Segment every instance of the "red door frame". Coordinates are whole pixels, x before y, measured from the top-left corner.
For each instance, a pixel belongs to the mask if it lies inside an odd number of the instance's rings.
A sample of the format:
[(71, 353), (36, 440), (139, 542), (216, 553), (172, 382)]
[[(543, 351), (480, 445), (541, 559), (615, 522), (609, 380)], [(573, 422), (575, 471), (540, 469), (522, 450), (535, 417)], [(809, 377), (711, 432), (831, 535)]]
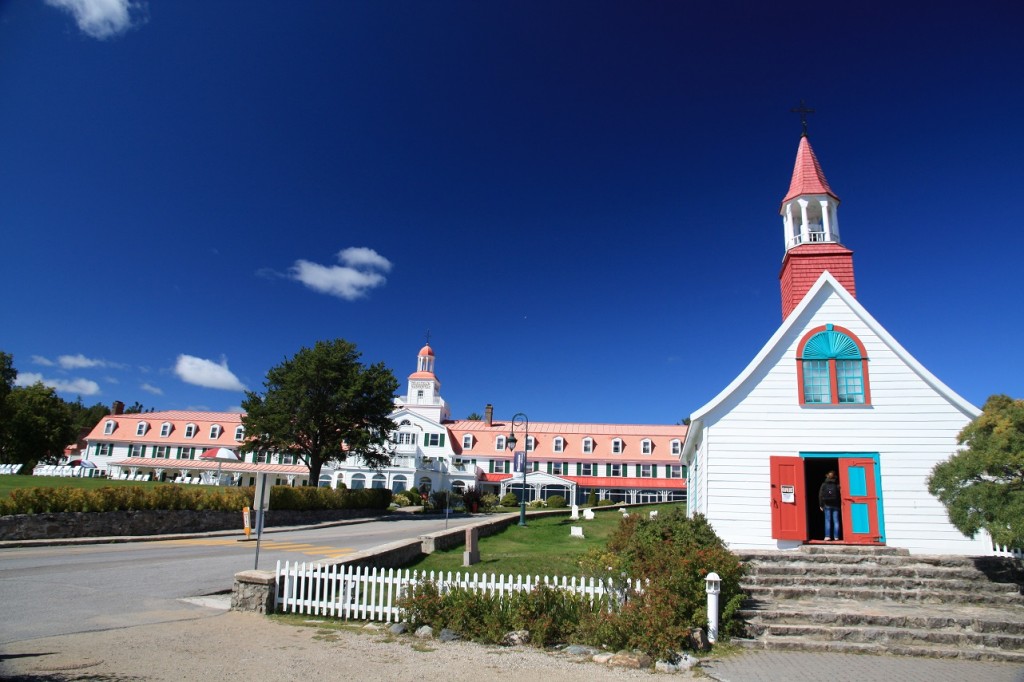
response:
[(772, 531), (772, 537), (776, 539), (804, 541), (808, 540), (804, 462), (801, 457), (777, 456), (770, 456)]
[(839, 458), (839, 474), (841, 495), (842, 541), (851, 544), (882, 544), (878, 517), (878, 495), (875, 478), (875, 461), (870, 458)]

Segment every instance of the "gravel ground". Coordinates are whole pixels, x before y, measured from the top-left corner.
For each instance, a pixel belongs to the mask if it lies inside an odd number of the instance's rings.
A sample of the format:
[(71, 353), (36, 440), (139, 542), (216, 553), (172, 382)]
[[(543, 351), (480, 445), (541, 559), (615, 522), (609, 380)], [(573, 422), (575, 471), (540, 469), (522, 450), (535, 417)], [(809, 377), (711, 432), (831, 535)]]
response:
[[(0, 653), (0, 677), (35, 682), (65, 682), (73, 680), (148, 681), (215, 680), (219, 682), (265, 680), (300, 680), (304, 682), (348, 680), (407, 680), (435, 678), (455, 682), (507, 679), (538, 681), (556, 679), (562, 682), (651, 679), (654, 674), (647, 671), (623, 670), (531, 648), (499, 648), (463, 642), (442, 643), (435, 640), (420, 640), (410, 635), (394, 636), (384, 630), (333, 630), (282, 623), (256, 614), (206, 610), (196, 619), (24, 641), (6, 645)], [(674, 675), (670, 679), (688, 679), (689, 675)]]

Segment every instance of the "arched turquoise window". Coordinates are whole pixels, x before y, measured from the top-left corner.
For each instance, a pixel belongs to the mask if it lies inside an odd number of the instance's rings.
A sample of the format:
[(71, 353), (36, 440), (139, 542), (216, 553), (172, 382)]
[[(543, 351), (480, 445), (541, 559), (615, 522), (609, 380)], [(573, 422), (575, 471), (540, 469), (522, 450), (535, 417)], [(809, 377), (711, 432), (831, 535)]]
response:
[(859, 339), (848, 330), (830, 324), (809, 331), (800, 344), (797, 357), (801, 404), (870, 404), (867, 370), (867, 356)]

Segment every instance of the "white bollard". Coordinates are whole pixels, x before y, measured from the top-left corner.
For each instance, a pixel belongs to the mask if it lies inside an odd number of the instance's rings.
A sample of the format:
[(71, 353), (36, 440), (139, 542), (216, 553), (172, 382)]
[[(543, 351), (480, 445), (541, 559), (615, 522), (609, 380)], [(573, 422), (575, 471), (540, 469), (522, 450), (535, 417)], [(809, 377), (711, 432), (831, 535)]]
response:
[(713, 644), (717, 641), (719, 622), (719, 597), (721, 586), (721, 578), (717, 573), (711, 572), (706, 577), (707, 608), (708, 616), (708, 641)]

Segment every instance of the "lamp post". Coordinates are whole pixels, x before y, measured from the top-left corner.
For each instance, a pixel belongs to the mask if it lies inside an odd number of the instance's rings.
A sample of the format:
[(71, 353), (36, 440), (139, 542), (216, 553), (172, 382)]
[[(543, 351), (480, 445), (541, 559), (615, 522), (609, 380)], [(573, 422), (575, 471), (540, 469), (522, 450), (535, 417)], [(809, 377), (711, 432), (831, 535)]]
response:
[[(507, 440), (507, 448), (516, 454), (515, 447), (518, 442), (515, 436), (515, 429), (517, 424), (523, 425), (523, 431), (526, 443), (529, 443), (529, 435), (528, 431), (529, 423), (527, 416), (522, 412), (514, 414), (511, 421), (510, 433)], [(527, 460), (526, 445), (522, 452), (521, 463), (523, 478), (519, 526), (526, 527), (526, 492)]]

